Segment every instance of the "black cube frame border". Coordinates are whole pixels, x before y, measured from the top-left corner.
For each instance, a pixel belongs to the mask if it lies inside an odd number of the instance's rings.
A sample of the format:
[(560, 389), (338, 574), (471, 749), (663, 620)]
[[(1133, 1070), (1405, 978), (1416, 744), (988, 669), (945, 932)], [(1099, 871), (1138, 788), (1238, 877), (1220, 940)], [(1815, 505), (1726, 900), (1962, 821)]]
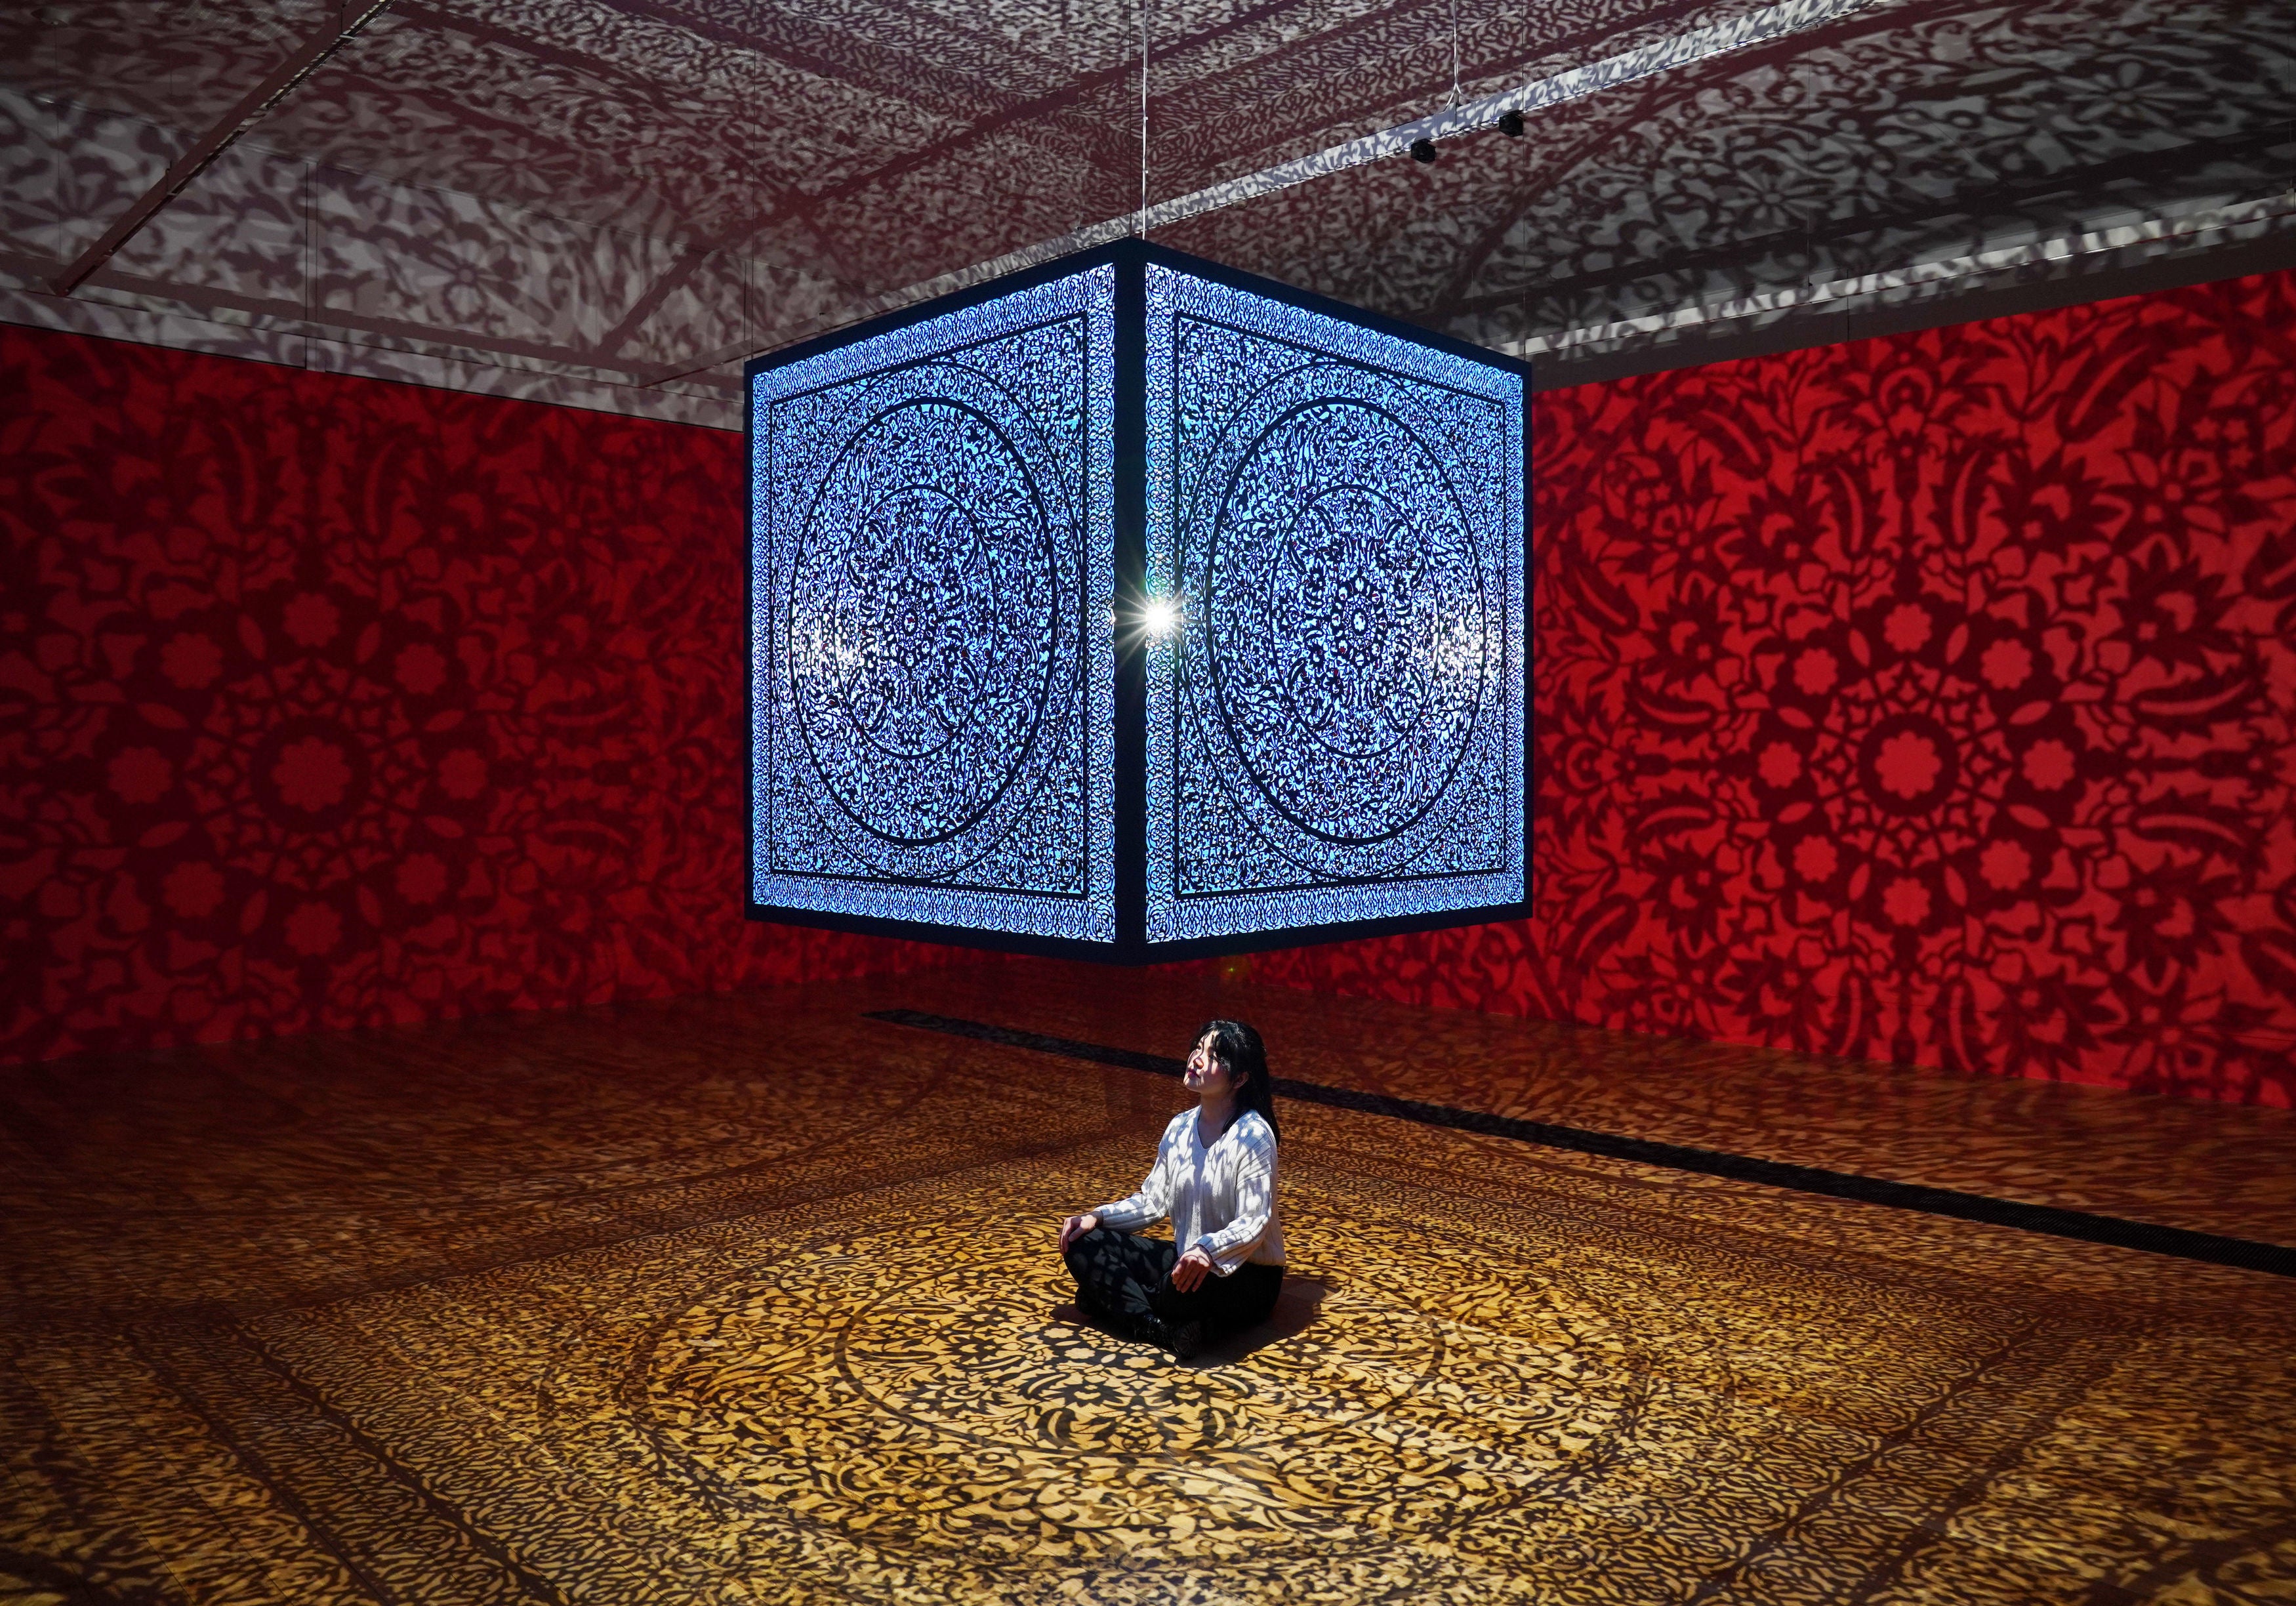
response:
[[(1531, 907), (1533, 802), (1533, 536), (1529, 511), (1532, 442), (1530, 365), (1464, 340), (1142, 240), (1125, 240), (1080, 251), (776, 350), (744, 364), (743, 687), (739, 746), (743, 757), (743, 903), (747, 918), (771, 923), (1132, 966), (1496, 922), (1526, 917)], [(1117, 941), (1103, 943), (756, 903), (755, 687), (754, 666), (756, 377), (766, 373), (1105, 264), (1114, 265), (1114, 520), (1113, 604), (1120, 619), (1136, 612), (1144, 598), (1146, 559), (1144, 430), (1145, 267), (1151, 263), (1493, 367), (1523, 381), (1521, 626), (1524, 900), (1458, 909), (1152, 943), (1145, 941), (1145, 651), (1137, 633), (1118, 632), (1114, 644), (1113, 837)]]

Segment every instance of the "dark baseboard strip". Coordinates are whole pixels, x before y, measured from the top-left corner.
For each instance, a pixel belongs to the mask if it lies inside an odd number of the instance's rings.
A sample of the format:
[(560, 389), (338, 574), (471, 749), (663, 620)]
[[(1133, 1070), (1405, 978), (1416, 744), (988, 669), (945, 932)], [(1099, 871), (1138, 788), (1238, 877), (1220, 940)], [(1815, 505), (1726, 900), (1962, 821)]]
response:
[[(1969, 1221), (2283, 1276), (2296, 1276), (2296, 1248), (1637, 1138), (1277, 1077), (1273, 1087), (1282, 1098), (1510, 1139), (1562, 1150)], [(896, 1009), (871, 1012), (867, 1019), (1175, 1078), (1184, 1068), (1177, 1059), (914, 1011)]]

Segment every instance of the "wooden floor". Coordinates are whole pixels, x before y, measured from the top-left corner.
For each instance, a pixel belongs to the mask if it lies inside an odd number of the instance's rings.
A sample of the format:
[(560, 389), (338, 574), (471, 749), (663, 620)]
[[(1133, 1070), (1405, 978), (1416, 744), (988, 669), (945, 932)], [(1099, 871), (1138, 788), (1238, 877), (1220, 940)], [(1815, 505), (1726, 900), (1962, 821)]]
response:
[[(2296, 1245), (2296, 1117), (2062, 1088), (1954, 1079), (1034, 961), (934, 977), (36, 1068), (0, 1081), (6, 1155), (0, 1600), (104, 1602), (2267, 1602), (2296, 1594), (2296, 1277), (1613, 1158), (1407, 1115), (1440, 1106), (2265, 1244)], [(1274, 1323), (1188, 1365), (1111, 1341), (1076, 1319), (1051, 1239), (1057, 1217), (1131, 1189), (1182, 1089), (1101, 1050), (1175, 1056), (1213, 1012), (1261, 1024), (1281, 1076), (1333, 1093), (1280, 1106), (1292, 1274)], [(893, 1009), (1068, 1041), (1029, 1047), (870, 1018)]]

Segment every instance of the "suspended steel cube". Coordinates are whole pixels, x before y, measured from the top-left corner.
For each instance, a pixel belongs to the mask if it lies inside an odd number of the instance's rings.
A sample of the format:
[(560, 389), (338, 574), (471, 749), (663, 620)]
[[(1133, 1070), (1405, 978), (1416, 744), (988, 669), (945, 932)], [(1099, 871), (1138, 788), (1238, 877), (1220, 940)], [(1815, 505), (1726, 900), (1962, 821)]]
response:
[(1136, 962), (1499, 918), (1522, 912), (1527, 880), (1526, 366), (1489, 352), (1177, 253), (1129, 242), (1085, 253), (757, 361), (747, 369), (750, 448), (749, 914), (770, 920)]

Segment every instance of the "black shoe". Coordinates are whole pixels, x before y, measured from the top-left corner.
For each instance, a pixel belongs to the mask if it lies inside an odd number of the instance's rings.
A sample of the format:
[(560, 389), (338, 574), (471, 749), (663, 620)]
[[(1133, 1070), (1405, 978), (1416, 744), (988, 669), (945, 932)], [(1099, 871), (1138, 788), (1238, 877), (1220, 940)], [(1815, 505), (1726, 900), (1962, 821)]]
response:
[(1110, 1309), (1096, 1300), (1079, 1299), (1077, 1302), (1078, 1311), (1086, 1325), (1103, 1334), (1120, 1339), (1129, 1338), (1128, 1323), (1119, 1314)]
[(1164, 1346), (1181, 1362), (1192, 1361), (1201, 1351), (1206, 1338), (1204, 1323), (1199, 1319), (1174, 1324), (1165, 1323)]

